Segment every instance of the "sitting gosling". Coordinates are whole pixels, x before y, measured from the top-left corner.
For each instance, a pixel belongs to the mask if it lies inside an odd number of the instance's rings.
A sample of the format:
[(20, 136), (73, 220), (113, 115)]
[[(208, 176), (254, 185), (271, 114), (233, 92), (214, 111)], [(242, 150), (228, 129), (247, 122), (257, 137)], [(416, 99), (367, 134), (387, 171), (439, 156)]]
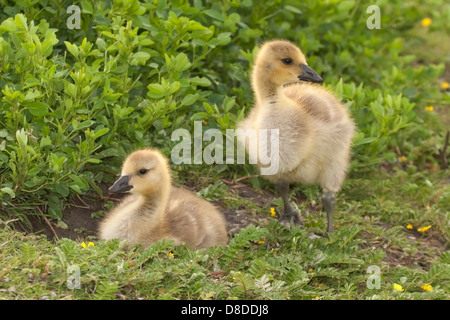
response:
[[(290, 42), (283, 40), (273, 40), (263, 44), (256, 57), (252, 73), (252, 86), (255, 98), (255, 105), (247, 117), (237, 125), (241, 129), (279, 129), (279, 158), (278, 173), (271, 175), (265, 175), (266, 179), (275, 183), (284, 203), (284, 213), (280, 218), (280, 223), (287, 226), (293, 223), (303, 225), (302, 219), (288, 201), (289, 183), (319, 183), (323, 191), (322, 200), (328, 222), (327, 232), (333, 232), (333, 214), (336, 203), (336, 194), (341, 188), (349, 163), (352, 139), (354, 134), (355, 126), (346, 109), (332, 93), (315, 83), (322, 83), (322, 78), (307, 65), (305, 57), (301, 50)], [(244, 133), (238, 131), (238, 137), (241, 142), (245, 141)], [(271, 150), (266, 144), (262, 149)], [(256, 159), (258, 155), (249, 155)], [(250, 148), (246, 145), (247, 153)], [(261, 168), (260, 160), (257, 165)]]
[(121, 176), (110, 188), (110, 192), (130, 191), (131, 195), (127, 196), (101, 223), (99, 229), (99, 237), (106, 240), (116, 238), (127, 241), (127, 245), (131, 246), (140, 243), (147, 246), (163, 238), (174, 241), (176, 246), (186, 242), (192, 248), (205, 248), (228, 242), (228, 237), (225, 220), (220, 212), (210, 203), (186, 190), (172, 186), (167, 158), (158, 151), (153, 149), (143, 149), (131, 153), (126, 159), (122, 168)]

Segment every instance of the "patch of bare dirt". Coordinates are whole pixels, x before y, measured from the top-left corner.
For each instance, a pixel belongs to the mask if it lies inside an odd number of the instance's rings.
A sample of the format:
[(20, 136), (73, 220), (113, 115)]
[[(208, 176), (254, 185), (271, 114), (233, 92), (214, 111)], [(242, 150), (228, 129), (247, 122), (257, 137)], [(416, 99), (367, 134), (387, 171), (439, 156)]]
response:
[[(63, 223), (58, 223), (50, 219), (41, 217), (33, 216), (28, 217), (32, 228), (31, 232), (45, 234), (49, 240), (64, 238), (69, 238), (73, 240), (81, 239), (85, 239), (90, 236), (96, 236), (99, 221), (101, 221), (102, 217), (95, 217), (93, 214), (102, 210), (106, 212), (108, 211), (105, 207), (106, 200), (120, 201), (120, 198), (101, 197), (95, 193), (90, 193), (81, 197), (75, 197), (67, 207), (63, 211)], [(107, 188), (102, 186), (105, 195), (107, 195)]]
[[(231, 235), (238, 233), (242, 229), (252, 224), (254, 225), (258, 225), (263, 221), (269, 221), (269, 215), (264, 215), (260, 214), (254, 215), (249, 215), (244, 207), (233, 211), (229, 209), (220, 202), (215, 202), (216, 206), (223, 212), (228, 224), (228, 230)], [(235, 194), (242, 198), (251, 199), (253, 203), (260, 207), (265, 207), (272, 203), (273, 200), (276, 196), (268, 191), (264, 190), (258, 192), (256, 191), (248, 185), (240, 183), (236, 184), (223, 178), (222, 180), (228, 187), (231, 193)]]

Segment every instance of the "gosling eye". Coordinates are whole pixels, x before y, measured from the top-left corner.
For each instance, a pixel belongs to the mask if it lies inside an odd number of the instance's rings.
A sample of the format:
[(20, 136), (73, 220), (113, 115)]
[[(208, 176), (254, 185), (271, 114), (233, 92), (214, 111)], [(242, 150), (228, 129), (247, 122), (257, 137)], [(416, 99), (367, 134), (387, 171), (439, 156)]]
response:
[(148, 171), (149, 170), (142, 168), (144, 169), (140, 169), (138, 172), (139, 175), (143, 175), (147, 173)]
[(287, 65), (291, 65), (293, 64), (293, 60), (290, 58), (283, 58), (285, 59), (281, 59), (284, 64)]

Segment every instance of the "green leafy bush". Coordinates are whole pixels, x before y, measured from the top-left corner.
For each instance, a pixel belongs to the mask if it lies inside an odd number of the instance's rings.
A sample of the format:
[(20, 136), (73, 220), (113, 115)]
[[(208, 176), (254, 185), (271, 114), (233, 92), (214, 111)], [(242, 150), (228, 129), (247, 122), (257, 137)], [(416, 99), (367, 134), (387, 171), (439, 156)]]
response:
[(360, 166), (371, 166), (380, 162), (380, 159), (373, 156), (377, 154), (384, 156), (385, 160), (395, 161), (396, 156), (395, 153), (389, 151), (390, 140), (402, 129), (410, 125), (418, 117), (413, 109), (415, 105), (401, 94), (397, 95), (392, 95), (386, 90), (383, 92), (378, 89), (372, 90), (368, 88), (364, 88), (361, 83), (358, 87), (353, 83), (345, 84), (341, 80), (335, 88), (335, 93), (343, 99), (351, 110), (355, 121), (358, 125), (359, 129), (354, 138), (353, 151), (355, 155), (354, 164)]
[[(89, 165), (98, 165), (105, 157), (122, 156), (136, 146), (155, 145), (161, 147), (166, 140), (165, 130), (186, 126), (188, 109), (198, 101), (205, 101), (209, 91), (202, 92), (196, 88), (211, 86), (211, 82), (207, 77), (196, 74), (193, 64), (201, 66), (207, 50), (196, 57), (191, 64), (187, 55), (182, 52), (182, 43), (171, 42), (172, 50), (167, 51), (161, 46), (157, 52), (147, 31), (138, 34), (139, 28), (132, 28), (132, 23), (118, 19), (113, 21), (112, 31), (100, 31), (95, 45), (84, 38), (79, 45), (64, 41), (67, 51), (63, 56), (58, 55), (50, 56), (57, 41), (54, 29), (50, 29), (44, 20), (38, 26), (19, 14), (2, 22), (0, 29), (2, 35), (1, 50), (5, 53), (2, 63), (3, 76), (1, 133), (3, 138), (0, 165), (9, 173), (1, 178), (1, 195), (13, 198), (24, 200), (41, 199), (40, 204), (48, 205), (48, 213), (54, 218), (61, 218), (62, 206), (60, 199), (68, 196), (71, 191), (80, 194), (86, 192), (90, 186), (100, 191), (95, 183), (102, 180), (102, 174), (95, 170), (89, 170)], [(215, 37), (212, 31), (196, 22), (170, 14), (167, 20), (159, 24), (163, 38), (166, 31), (180, 28), (186, 32), (193, 31), (198, 41), (212, 41), (211, 47), (227, 44), (229, 36), (222, 33)], [(133, 145), (126, 148), (120, 145), (129, 143)]]
[[(267, 2), (240, 0), (215, 2), (189, 1), (111, 0), (102, 2), (85, 0), (71, 3), (81, 8), (80, 29), (67, 29), (68, 3), (63, 1), (17, 2), (0, 1), (3, 11), (0, 16), (0, 200), (4, 211), (16, 213), (28, 209), (34, 213), (35, 205), (42, 206), (51, 217), (61, 219), (63, 206), (61, 199), (93, 189), (100, 193), (99, 182), (111, 180), (125, 154), (135, 148), (152, 145), (169, 153), (175, 142), (170, 141), (171, 132), (178, 128), (192, 129), (193, 120), (203, 120), (205, 128), (232, 129), (252, 105), (249, 71), (258, 43), (269, 39), (283, 37), (299, 44), (306, 54), (310, 65), (324, 76), (328, 86), (346, 102), (358, 125), (353, 158), (355, 167), (378, 164), (383, 158), (393, 161), (393, 147), (403, 143), (392, 139), (405, 127), (419, 121), (415, 107), (425, 98), (442, 96), (435, 87), (435, 80), (442, 72), (443, 66), (412, 66), (414, 56), (402, 55), (404, 40), (397, 35), (411, 28), (425, 14), (413, 6), (397, 1), (389, 3), (382, 1), (381, 30), (369, 30), (366, 26), (366, 5), (356, 1), (316, 1), (272, 0)], [(407, 18), (389, 18), (405, 14)], [(235, 168), (239, 173), (247, 169)]]

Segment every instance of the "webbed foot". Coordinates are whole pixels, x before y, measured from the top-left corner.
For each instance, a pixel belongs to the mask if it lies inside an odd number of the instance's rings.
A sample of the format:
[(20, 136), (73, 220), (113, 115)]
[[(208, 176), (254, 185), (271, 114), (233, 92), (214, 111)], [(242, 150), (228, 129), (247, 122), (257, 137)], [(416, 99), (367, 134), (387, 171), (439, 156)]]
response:
[(278, 220), (280, 224), (286, 227), (290, 227), (294, 225), (299, 225), (304, 226), (300, 213), (296, 210), (291, 207), (291, 209), (289, 210), (284, 212)]

